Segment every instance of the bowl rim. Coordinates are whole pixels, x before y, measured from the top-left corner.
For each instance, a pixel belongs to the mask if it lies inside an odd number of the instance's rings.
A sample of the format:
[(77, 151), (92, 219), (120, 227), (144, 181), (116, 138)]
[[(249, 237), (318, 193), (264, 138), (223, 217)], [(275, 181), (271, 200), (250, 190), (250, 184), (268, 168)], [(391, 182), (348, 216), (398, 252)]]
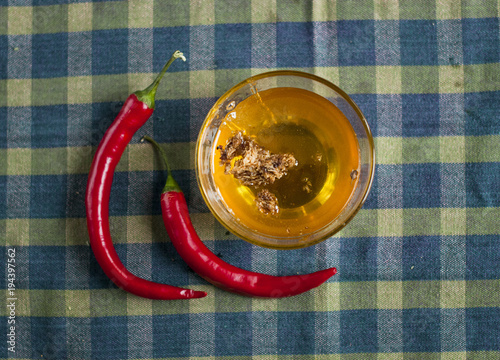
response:
[[(214, 217), (228, 230), (242, 239), (250, 243), (261, 247), (280, 250), (295, 249), (303, 248), (318, 244), (330, 238), (344, 228), (355, 216), (363, 206), (370, 192), (374, 180), (376, 163), (374, 138), (366, 118), (358, 106), (346, 92), (332, 82), (317, 75), (302, 71), (294, 70), (274, 70), (264, 72), (251, 76), (228, 89), (225, 93), (218, 98), (204, 118), (199, 131), (195, 148), (195, 174), (198, 186), (205, 203)], [(368, 175), (368, 181), (363, 191), (364, 191), (357, 206), (351, 210), (346, 219), (337, 227), (325, 237), (321, 237), (309, 242), (300, 242), (293, 245), (275, 245), (268, 243), (263, 243), (257, 240), (246, 237), (236, 232), (223, 221), (213, 208), (201, 183), (199, 166), (200, 152), (203, 134), (203, 129), (207, 128), (207, 123), (212, 120), (213, 115), (222, 104), (226, 101), (228, 97), (239, 89), (261, 79), (281, 76), (292, 76), (304, 78), (316, 81), (326, 86), (331, 88), (340, 95), (352, 108), (360, 119), (367, 136), (369, 154), (367, 158), (369, 159), (370, 163)]]

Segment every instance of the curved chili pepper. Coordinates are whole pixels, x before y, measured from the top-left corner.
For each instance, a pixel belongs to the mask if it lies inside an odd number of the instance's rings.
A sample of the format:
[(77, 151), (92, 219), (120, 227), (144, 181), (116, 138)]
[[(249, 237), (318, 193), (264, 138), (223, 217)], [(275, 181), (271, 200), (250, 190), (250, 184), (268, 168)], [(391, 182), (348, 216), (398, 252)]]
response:
[(138, 277), (129, 272), (120, 260), (113, 245), (109, 224), (109, 202), (112, 183), (115, 168), (132, 137), (139, 128), (147, 121), (154, 111), (156, 90), (161, 79), (172, 62), (179, 57), (186, 60), (181, 52), (176, 51), (151, 85), (144, 90), (133, 93), (128, 97), (114, 121), (105, 133), (98, 147), (90, 169), (86, 192), (86, 206), (87, 224), (91, 247), (98, 262), (107, 276), (119, 287), (129, 292), (142, 297), (153, 299), (186, 299), (204, 297), (207, 293), (153, 282)]
[(168, 173), (166, 183), (161, 195), (161, 201), (162, 215), (166, 229), (172, 243), (184, 261), (197, 273), (203, 278), (214, 285), (229, 291), (248, 296), (278, 298), (292, 296), (305, 292), (320, 285), (336, 273), (336, 268), (331, 268), (304, 275), (282, 276), (275, 276), (244, 270), (223, 261), (209, 250), (203, 243), (197, 234), (192, 224), (183, 192), (173, 177), (163, 149), (150, 137), (144, 135), (143, 139), (151, 142), (160, 153), (166, 165)]

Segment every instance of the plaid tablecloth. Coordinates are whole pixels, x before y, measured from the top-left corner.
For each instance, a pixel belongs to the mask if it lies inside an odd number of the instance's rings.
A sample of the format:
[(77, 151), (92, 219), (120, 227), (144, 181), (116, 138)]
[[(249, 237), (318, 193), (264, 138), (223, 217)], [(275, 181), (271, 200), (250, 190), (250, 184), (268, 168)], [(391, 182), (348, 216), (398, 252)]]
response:
[[(0, 357), (24, 359), (444, 359), (500, 359), (500, 3), (496, 0), (364, 0), (142, 1), (0, 0), (0, 220), (1, 258)], [(318, 245), (300, 250), (280, 251), (255, 247), (229, 234), (209, 212), (200, 195), (194, 173), (194, 145), (205, 114), (221, 94), (245, 77), (273, 69), (298, 69), (323, 76), (350, 93), (368, 119), (375, 137), (377, 158), (376, 177), (369, 198), (356, 218), (340, 233)], [(98, 143), (129, 93), (145, 87), (177, 48), (185, 53), (187, 62), (176, 61), (160, 86), (155, 114), (132, 140), (115, 174), (110, 210), (113, 237), (120, 257), (133, 273), (160, 282), (208, 291), (207, 298), (190, 301), (153, 301), (133, 296), (115, 287), (99, 268), (89, 247), (85, 219), (84, 194), (90, 162)], [(285, 299), (255, 299), (234, 295), (214, 288), (188, 269), (172, 247), (162, 225), (158, 197), (166, 177), (150, 145), (138, 142), (143, 134), (153, 135), (166, 149), (176, 176), (187, 196), (195, 227), (206, 244), (225, 260), (237, 266), (271, 274), (296, 274), (336, 265), (339, 273), (319, 288), (299, 296)]]

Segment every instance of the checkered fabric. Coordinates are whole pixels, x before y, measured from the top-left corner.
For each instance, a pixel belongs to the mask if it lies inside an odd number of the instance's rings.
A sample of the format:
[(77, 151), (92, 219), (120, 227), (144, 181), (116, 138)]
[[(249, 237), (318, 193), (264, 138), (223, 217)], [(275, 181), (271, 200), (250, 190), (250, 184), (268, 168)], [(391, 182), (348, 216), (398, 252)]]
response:
[[(0, 358), (37, 359), (279, 359), (500, 359), (500, 1), (496, 0), (324, 0), (302, 1), (272, 0), (142, 1), (0, 0), (0, 230), (2, 275), (0, 279)], [(278, 251), (253, 246), (229, 234), (211, 215), (199, 192), (194, 173), (194, 145), (204, 117), (217, 98), (238, 81), (270, 69), (296, 69), (320, 75), (343, 88), (362, 109), (374, 133), (377, 157), (376, 176), (369, 198), (355, 219), (342, 231), (318, 245), (299, 250)], [(174, 50), (182, 50), (188, 61), (174, 63), (159, 88), (156, 112), (133, 139), (118, 167), (111, 196), (110, 220), (117, 251), (131, 272), (155, 281), (207, 291), (208, 297), (191, 301), (155, 301), (136, 297), (116, 288), (97, 265), (89, 246), (85, 220), (84, 191), (94, 150), (129, 93), (147, 86)], [(289, 299), (252, 299), (216, 289), (188, 269), (169, 241), (162, 224), (158, 197), (166, 177), (151, 146), (138, 141), (144, 133), (153, 136), (166, 149), (175, 175), (186, 195), (195, 226), (206, 245), (225, 260), (242, 268), (278, 275), (304, 273), (336, 265), (339, 273), (317, 289)]]

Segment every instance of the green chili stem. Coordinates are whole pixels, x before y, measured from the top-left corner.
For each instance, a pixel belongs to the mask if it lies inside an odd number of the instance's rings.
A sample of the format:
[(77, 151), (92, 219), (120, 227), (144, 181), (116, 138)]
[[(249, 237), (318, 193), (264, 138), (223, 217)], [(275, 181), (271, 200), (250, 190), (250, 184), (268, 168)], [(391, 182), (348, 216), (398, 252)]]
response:
[(170, 192), (168, 191), (182, 192), (181, 188), (173, 177), (169, 163), (165, 152), (161, 146), (152, 138), (146, 135), (141, 138), (141, 142), (147, 141), (151, 143), (158, 152), (164, 163), (166, 167), (167, 173), (167, 180), (162, 192), (163, 193)]
[(149, 85), (146, 89), (134, 92), (139, 101), (143, 102), (151, 109), (155, 109), (155, 98), (156, 92), (160, 82), (167, 70), (170, 66), (176, 59), (181, 58), (184, 62), (186, 59), (183, 54), (183, 53), (177, 50), (173, 54), (166, 64), (164, 66), (151, 85)]

